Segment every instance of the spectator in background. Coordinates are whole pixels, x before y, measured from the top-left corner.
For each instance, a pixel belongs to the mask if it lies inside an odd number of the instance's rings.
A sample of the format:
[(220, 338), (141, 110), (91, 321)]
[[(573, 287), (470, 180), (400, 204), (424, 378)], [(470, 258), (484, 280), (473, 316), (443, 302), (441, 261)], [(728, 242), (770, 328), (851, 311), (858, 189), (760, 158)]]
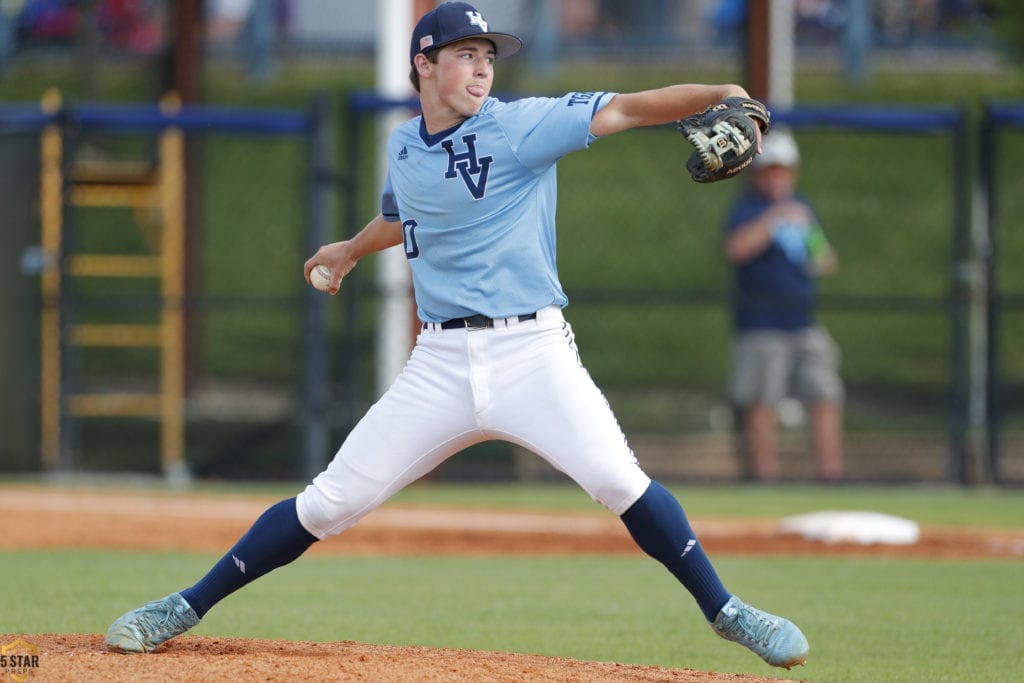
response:
[(82, 23), (81, 10), (67, 0), (27, 0), (18, 11), (16, 22), (18, 40), (19, 44), (72, 44)]
[(734, 303), (735, 331), (730, 399), (741, 415), (744, 443), (759, 479), (772, 482), (780, 477), (776, 410), (780, 401), (788, 396), (802, 400), (809, 409), (811, 438), (816, 457), (818, 478), (834, 482), (842, 477), (842, 421), (844, 388), (838, 373), (839, 350), (826, 330), (815, 324), (815, 277), (836, 271), (836, 255), (826, 239), (811, 205), (796, 192), (799, 154), (795, 139), (785, 130), (775, 130), (764, 139), (763, 150), (746, 172), (747, 188), (732, 209), (725, 228), (724, 251), (729, 262), (735, 266)]
[(289, 46), (292, 12), (290, 0), (210, 0), (206, 5), (206, 34), (209, 45), (216, 50), (229, 55), (240, 54), (244, 56), (249, 78), (255, 82), (262, 82), (271, 77), (276, 70), (278, 61), (285, 53)]
[(252, 12), (252, 0), (212, 0), (206, 4), (207, 16), (207, 28), (208, 40), (214, 44), (234, 43), (240, 39)]

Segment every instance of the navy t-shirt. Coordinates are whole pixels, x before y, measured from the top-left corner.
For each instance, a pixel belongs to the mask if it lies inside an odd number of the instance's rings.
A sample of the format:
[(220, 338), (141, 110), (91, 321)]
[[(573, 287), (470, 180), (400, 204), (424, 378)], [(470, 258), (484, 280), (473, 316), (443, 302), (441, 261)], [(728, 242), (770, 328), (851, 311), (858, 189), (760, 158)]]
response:
[[(775, 329), (789, 331), (803, 329), (813, 325), (815, 298), (814, 284), (810, 273), (807, 241), (812, 225), (781, 224), (774, 227), (774, 238), (764, 252), (746, 263), (736, 267), (733, 295), (734, 323), (737, 330)], [(725, 231), (729, 235), (739, 226), (757, 217), (771, 206), (771, 202), (756, 194), (748, 193), (739, 198), (727, 220)], [(795, 197), (800, 201), (807, 203), (803, 197)]]

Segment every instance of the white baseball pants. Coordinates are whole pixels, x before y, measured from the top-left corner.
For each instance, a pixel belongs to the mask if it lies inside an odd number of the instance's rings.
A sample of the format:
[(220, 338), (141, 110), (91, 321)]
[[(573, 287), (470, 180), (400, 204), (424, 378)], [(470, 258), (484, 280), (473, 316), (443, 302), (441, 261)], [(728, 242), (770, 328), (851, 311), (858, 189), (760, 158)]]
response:
[(458, 451), (483, 440), (504, 439), (535, 452), (577, 482), (592, 498), (620, 516), (645, 492), (650, 480), (639, 466), (607, 402), (580, 362), (571, 328), (556, 305), (539, 311), (536, 320), (498, 319), (494, 328), (441, 330), (436, 325), (422, 331), (409, 360), (399, 377), (349, 434), (331, 462), (296, 499), (299, 518), (306, 530), (321, 539), (344, 531), (405, 486), (422, 477)]

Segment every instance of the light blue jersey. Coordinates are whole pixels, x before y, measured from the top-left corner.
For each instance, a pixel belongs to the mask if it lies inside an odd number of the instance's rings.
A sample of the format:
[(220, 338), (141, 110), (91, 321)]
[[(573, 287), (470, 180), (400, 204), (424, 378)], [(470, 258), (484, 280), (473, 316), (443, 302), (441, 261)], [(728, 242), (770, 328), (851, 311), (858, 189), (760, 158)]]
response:
[(613, 93), (572, 93), (559, 98), (534, 98), (505, 103), (490, 97), (477, 114), (456, 127), (431, 136), (426, 132), (422, 117), (416, 117), (394, 131), (387, 145), (389, 168), (382, 199), (382, 214), (387, 221), (402, 221), (406, 255), (411, 266), (419, 316), (424, 322), (437, 322), (479, 314), (494, 318), (531, 313), (550, 305), (564, 306), (568, 301), (558, 278), (556, 263), (556, 162), (567, 153), (586, 148), (595, 138), (589, 132), (592, 116), (612, 99)]

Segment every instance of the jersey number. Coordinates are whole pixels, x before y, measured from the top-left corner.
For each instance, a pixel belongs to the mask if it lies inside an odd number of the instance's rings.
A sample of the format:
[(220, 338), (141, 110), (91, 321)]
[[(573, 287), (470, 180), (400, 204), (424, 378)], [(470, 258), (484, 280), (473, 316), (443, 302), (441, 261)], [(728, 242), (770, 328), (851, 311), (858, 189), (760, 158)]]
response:
[(405, 252), (407, 259), (416, 259), (419, 255), (419, 250), (415, 236), (415, 229), (417, 226), (416, 220), (408, 220), (403, 223), (403, 235)]

